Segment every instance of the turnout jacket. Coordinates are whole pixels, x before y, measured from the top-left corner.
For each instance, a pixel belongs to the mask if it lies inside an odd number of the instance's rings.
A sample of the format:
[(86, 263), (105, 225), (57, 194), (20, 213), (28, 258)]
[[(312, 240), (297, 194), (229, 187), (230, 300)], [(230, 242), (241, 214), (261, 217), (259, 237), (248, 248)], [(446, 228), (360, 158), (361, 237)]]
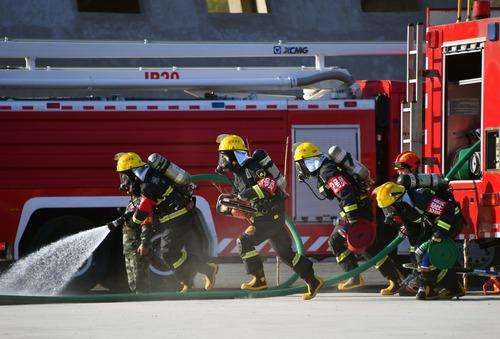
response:
[(260, 165), (258, 161), (251, 157), (244, 161), (239, 170), (234, 171), (233, 183), (234, 191), (240, 199), (250, 201), (251, 205), (257, 210), (256, 216), (282, 212), (284, 208), (285, 193), (278, 187), (276, 180)]
[(360, 217), (370, 220), (373, 218), (369, 200), (355, 179), (351, 176), (343, 172), (332, 160), (326, 159), (318, 170), (317, 179), (317, 188), (320, 193), (328, 199), (332, 200), (337, 198), (341, 209), (340, 216), (347, 219), (351, 224), (355, 224)]
[(132, 217), (132, 221), (137, 224), (142, 223), (149, 215), (154, 214), (160, 223), (172, 222), (179, 217), (185, 214), (194, 207), (194, 200), (191, 192), (177, 185), (165, 175), (151, 167), (145, 166), (135, 170), (134, 174), (138, 177), (141, 182), (140, 187), (141, 194), (139, 200), (136, 210)]
[(443, 237), (453, 237), (460, 231), (463, 224), (463, 218), (459, 207), (453, 198), (447, 199), (441, 194), (436, 194), (436, 192), (429, 189), (417, 189), (408, 191), (408, 194), (403, 197), (404, 204), (400, 204), (399, 213), (407, 229), (409, 242), (412, 246), (416, 246), (429, 239), (433, 235), (437, 234)]

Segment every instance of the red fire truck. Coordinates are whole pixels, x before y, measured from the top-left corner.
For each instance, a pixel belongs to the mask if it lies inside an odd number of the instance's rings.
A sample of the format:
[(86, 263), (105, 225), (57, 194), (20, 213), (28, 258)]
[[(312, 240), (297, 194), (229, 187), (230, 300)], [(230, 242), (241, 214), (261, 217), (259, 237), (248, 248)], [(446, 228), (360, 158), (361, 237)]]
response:
[[(26, 67), (0, 70), (0, 88), (9, 95), (0, 102), (4, 131), (0, 145), (5, 158), (0, 181), (0, 213), (3, 223), (0, 233), (0, 241), (6, 249), (5, 254), (15, 260), (38, 248), (67, 234), (106, 223), (117, 216), (116, 208), (125, 206), (129, 197), (120, 195), (113, 154), (123, 151), (134, 151), (145, 157), (154, 152), (159, 152), (193, 174), (214, 173), (218, 155), (215, 139), (220, 133), (236, 133), (246, 138), (251, 149), (264, 148), (286, 175), (290, 194), (288, 212), (298, 225), (307, 253), (315, 255), (327, 255), (327, 242), (338, 207), (317, 200), (303, 185), (295, 181), (294, 169), (290, 160), (291, 144), (305, 140), (314, 141), (325, 150), (337, 143), (366, 164), (377, 178), (384, 179), (391, 175), (390, 162), (399, 150), (399, 111), (404, 89), (403, 82), (381, 81), (355, 81), (346, 69), (324, 66), (325, 57), (335, 55), (380, 54), (404, 55), (405, 44), (396, 42), (378, 43), (191, 43), (36, 41), (0, 41), (0, 56), (8, 58), (26, 58)], [(314, 56), (316, 65), (311, 67), (223, 68), (115, 68), (39, 67), (37, 59), (52, 58), (53, 65), (70, 59), (188, 57), (288, 57), (284, 50), (301, 51), (292, 56)], [(201, 230), (209, 256), (237, 256), (236, 239), (245, 225), (233, 219), (217, 215), (214, 208), (219, 191), (211, 183), (199, 182), (196, 192)], [(93, 281), (121, 260), (119, 234), (108, 238), (79, 272), (84, 280)], [(127, 98), (75, 98), (71, 91), (89, 88), (95, 91), (111, 88), (115, 92), (150, 90), (158, 98), (142, 100)], [(180, 89), (192, 96), (187, 100), (161, 99), (166, 89), (171, 92)], [(264, 244), (258, 250), (272, 256), (269, 245)], [(168, 273), (152, 265), (151, 270), (160, 276)], [(55, 98), (41, 98), (40, 91)]]

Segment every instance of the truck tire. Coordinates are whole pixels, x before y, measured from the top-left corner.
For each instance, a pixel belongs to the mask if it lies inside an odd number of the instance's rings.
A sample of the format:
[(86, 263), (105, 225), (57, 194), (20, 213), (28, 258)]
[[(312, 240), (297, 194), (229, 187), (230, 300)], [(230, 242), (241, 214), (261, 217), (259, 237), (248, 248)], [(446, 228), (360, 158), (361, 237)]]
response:
[[(76, 215), (64, 215), (47, 220), (38, 230), (33, 239), (30, 249), (30, 253), (37, 250), (42, 247), (54, 242), (66, 236), (71, 235), (93, 228), (93, 223), (87, 219)], [(104, 240), (94, 252), (92, 256), (85, 262), (65, 289), (64, 292), (72, 292), (85, 293), (92, 289), (105, 274), (109, 266), (109, 241)]]

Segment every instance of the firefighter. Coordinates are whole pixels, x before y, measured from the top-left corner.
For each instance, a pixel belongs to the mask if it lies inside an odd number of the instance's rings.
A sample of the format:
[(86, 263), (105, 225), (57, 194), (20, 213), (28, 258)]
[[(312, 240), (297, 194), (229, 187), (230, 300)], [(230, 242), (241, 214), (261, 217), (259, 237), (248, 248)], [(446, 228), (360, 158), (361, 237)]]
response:
[[(399, 154), (396, 158), (393, 164), (393, 167), (397, 174), (397, 176), (409, 174), (419, 174), (420, 159), (416, 153), (411, 151), (406, 151)], [(400, 291), (400, 296), (407, 296), (416, 295), (418, 288), (418, 277), (415, 271), (411, 271), (405, 280), (405, 283), (407, 288)], [(410, 244), (409, 251), (409, 256), (412, 263), (416, 265), (415, 250), (416, 248)]]
[[(317, 189), (324, 197), (330, 200), (338, 199), (341, 211), (329, 240), (330, 247), (339, 264), (344, 271), (350, 271), (358, 266), (356, 254), (349, 250), (346, 240), (346, 234), (349, 230), (354, 231), (356, 227), (364, 229), (371, 233), (372, 241), (360, 254), (367, 259), (381, 251), (393, 239), (381, 226), (375, 230), (372, 225), (373, 221), (373, 213), (370, 201), (366, 193), (367, 189), (347, 171), (342, 169), (334, 160), (322, 153), (315, 144), (308, 142), (302, 142), (295, 147), (294, 158), (299, 179), (308, 185), (305, 179), (312, 177), (317, 178)], [(400, 287), (403, 275), (391, 257), (387, 256), (378, 262), (376, 266), (382, 274), (388, 281), (388, 286), (379, 292), (383, 295), (391, 295), (396, 293)], [(364, 281), (361, 275), (357, 275), (338, 285), (339, 290), (344, 291), (364, 286)]]
[[(303, 296), (304, 301), (314, 298), (324, 283), (321, 278), (315, 276), (312, 262), (304, 256), (292, 250), (291, 238), (285, 227), (284, 203), (286, 195), (284, 191), (278, 187), (278, 173), (271, 174), (262, 163), (271, 163), (270, 157), (262, 150), (256, 150), (251, 158), (247, 148), (241, 136), (224, 134), (217, 137), (219, 157), (216, 172), (220, 174), (232, 173), (233, 194), (236, 200), (246, 202), (256, 212), (244, 215), (252, 223), (237, 240), (240, 255), (246, 267), (246, 273), (252, 275), (251, 280), (242, 284), (240, 289), (253, 291), (267, 289), (267, 283), (264, 272), (262, 261), (255, 247), (268, 239), (280, 258), (298, 274), (307, 284), (307, 291)], [(242, 217), (242, 213), (237, 209), (225, 206), (219, 198), (217, 209), (220, 214)]]
[(398, 174), (397, 183), (403, 184), (411, 196), (413, 190), (429, 190), (431, 194), (436, 195), (446, 200), (452, 201), (458, 208), (459, 206), (455, 200), (449, 186), (447, 181), (442, 176), (435, 174), (432, 175), (419, 173), (420, 163), (420, 159), (416, 153), (411, 151), (406, 151), (399, 154), (394, 161), (394, 168)]
[(122, 236), (123, 242), (123, 252), (128, 284), (131, 292), (136, 293), (150, 292), (150, 284), (148, 272), (149, 261), (147, 255), (147, 251), (143, 249), (139, 249), (142, 242), (150, 238), (151, 227), (147, 225), (152, 224), (149, 217), (139, 227), (130, 220), (139, 202), (138, 192), (133, 192), (133, 187), (127, 177), (123, 177), (124, 181), (120, 183), (120, 189), (130, 195), (131, 199), (124, 212), (119, 218), (107, 224), (109, 230), (115, 230), (121, 227), (123, 228)]
[(419, 171), (420, 159), (416, 153), (411, 151), (406, 151), (399, 154), (396, 158), (394, 162), (394, 168), (398, 175), (407, 174), (417, 174)]
[(448, 238), (453, 239), (461, 227), (462, 218), (457, 214), (456, 205), (451, 201), (445, 200), (432, 194), (430, 190), (414, 190), (412, 195), (408, 194), (405, 187), (392, 182), (388, 182), (374, 189), (378, 206), (383, 210), (387, 221), (401, 227), (401, 232), (407, 236), (411, 246), (416, 248), (415, 252), (419, 275), (419, 287), (416, 296), (417, 300), (426, 300), (442, 298), (447, 299), (464, 295), (464, 291), (458, 279), (456, 272), (452, 269), (438, 269), (431, 264), (428, 255), (428, 249), (432, 242), (439, 243)]
[[(404, 186), (411, 200), (420, 200), (421, 196), (434, 197), (447, 202), (454, 214), (453, 216), (454, 226), (459, 229), (465, 221), (459, 205), (456, 201), (449, 186), (447, 181), (441, 175), (435, 174), (423, 174), (419, 173), (420, 163), (420, 159), (416, 153), (411, 151), (405, 151), (398, 155), (394, 162), (394, 168), (398, 175), (396, 182)], [(413, 246), (409, 247), (411, 261), (416, 264), (415, 250), (417, 249)], [(406, 280), (410, 284), (414, 284), (417, 282), (411, 280), (411, 274)]]
[[(195, 206), (195, 200), (191, 192), (178, 186), (169, 177), (143, 162), (137, 154), (132, 152), (116, 154), (117, 172), (119, 173), (121, 182), (131, 186), (131, 190), (135, 195), (140, 197), (139, 202), (131, 217), (131, 222), (138, 227), (151, 215), (158, 223), (158, 228), (162, 230), (161, 239), (161, 254), (164, 261), (174, 272), (174, 276), (181, 285), (180, 292), (184, 293), (193, 288), (193, 279), (197, 272), (204, 275), (205, 282), (204, 289), (208, 290), (212, 288), (215, 282), (215, 277), (219, 267), (215, 264), (204, 262), (192, 248), (191, 244), (196, 237), (195, 230), (195, 216), (193, 210)], [(143, 238), (138, 249), (139, 253), (145, 255), (149, 250), (149, 239)]]
[(130, 291), (134, 293), (142, 293), (150, 291), (150, 285), (148, 272), (149, 261), (147, 255), (147, 250), (140, 248), (141, 242), (149, 238), (150, 220), (145, 220), (140, 226), (132, 222), (131, 218), (136, 206), (140, 202), (138, 197), (131, 199), (124, 214), (115, 220), (107, 224), (110, 230), (114, 230), (123, 227), (123, 252), (128, 283)]

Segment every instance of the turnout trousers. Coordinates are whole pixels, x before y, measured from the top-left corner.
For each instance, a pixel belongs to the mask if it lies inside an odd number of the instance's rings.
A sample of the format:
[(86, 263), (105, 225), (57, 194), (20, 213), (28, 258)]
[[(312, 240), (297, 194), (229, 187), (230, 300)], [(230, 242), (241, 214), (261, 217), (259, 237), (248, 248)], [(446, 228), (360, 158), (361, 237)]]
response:
[(173, 270), (176, 280), (181, 283), (192, 287), (194, 276), (198, 273), (209, 274), (214, 270), (207, 263), (201, 251), (202, 245), (201, 240), (196, 231), (196, 218), (193, 211), (190, 211), (185, 214), (169, 222), (160, 224), (162, 230), (160, 247), (161, 255), (166, 264)]
[(237, 243), (240, 255), (245, 265), (247, 274), (258, 276), (263, 276), (263, 266), (261, 258), (258, 251), (254, 248), (266, 240), (269, 240), (272, 247), (281, 259), (298, 274), (301, 278), (307, 282), (313, 281), (314, 277), (314, 272), (311, 261), (293, 250), (291, 237), (286, 228), (283, 211), (269, 215), (260, 216), (254, 218), (253, 227), (249, 227), (237, 240)]

